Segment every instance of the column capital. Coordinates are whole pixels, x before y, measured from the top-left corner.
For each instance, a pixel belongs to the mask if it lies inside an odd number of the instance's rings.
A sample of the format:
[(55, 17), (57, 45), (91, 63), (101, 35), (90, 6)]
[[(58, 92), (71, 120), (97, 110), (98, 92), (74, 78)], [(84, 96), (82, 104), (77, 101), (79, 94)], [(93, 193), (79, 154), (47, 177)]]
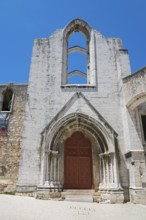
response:
[(104, 159), (108, 157), (111, 157), (116, 153), (112, 152), (103, 152), (105, 153), (100, 153), (99, 156), (101, 159)]
[(49, 155), (57, 156), (59, 152), (57, 151), (49, 150), (45, 150), (45, 154), (46, 153)]
[(51, 154), (51, 155), (55, 157), (58, 156), (59, 151), (58, 153), (58, 151), (53, 151), (52, 149)]

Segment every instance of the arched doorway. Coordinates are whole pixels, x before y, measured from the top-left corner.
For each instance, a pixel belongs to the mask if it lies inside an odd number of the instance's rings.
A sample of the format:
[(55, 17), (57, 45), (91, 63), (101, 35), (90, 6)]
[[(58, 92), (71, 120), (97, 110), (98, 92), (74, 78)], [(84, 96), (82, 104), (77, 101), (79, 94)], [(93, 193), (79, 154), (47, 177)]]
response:
[(72, 136), (67, 139), (64, 144), (64, 188), (67, 189), (91, 189), (92, 187), (92, 146), (90, 141), (86, 138), (82, 132), (78, 131), (77, 131), (72, 134)]
[(112, 128), (105, 123), (101, 123), (90, 117), (84, 114), (77, 113), (75, 114), (71, 114), (66, 116), (60, 120), (53, 126), (47, 127), (48, 131), (45, 131), (42, 143), (42, 160), (41, 173), (40, 186), (47, 188), (51, 190), (59, 191), (63, 189), (93, 189), (102, 191), (115, 189), (119, 189), (120, 185), (119, 184), (117, 161), (115, 151), (115, 142), (116, 134)]

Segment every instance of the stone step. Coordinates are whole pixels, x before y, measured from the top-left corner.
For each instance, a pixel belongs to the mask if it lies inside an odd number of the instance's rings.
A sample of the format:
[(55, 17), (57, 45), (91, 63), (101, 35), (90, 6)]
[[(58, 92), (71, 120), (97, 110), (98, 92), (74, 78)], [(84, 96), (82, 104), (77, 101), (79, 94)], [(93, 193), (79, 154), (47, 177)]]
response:
[(64, 190), (61, 194), (62, 199), (66, 200), (67, 201), (85, 202), (93, 202), (94, 198), (95, 190)]
[(65, 195), (65, 201), (80, 202), (87, 202), (92, 203), (93, 201), (93, 196), (91, 195)]
[(70, 194), (73, 195), (71, 194), (76, 195), (92, 195), (96, 192), (93, 190), (63, 190), (62, 194), (67, 195), (68, 193), (68, 195)]

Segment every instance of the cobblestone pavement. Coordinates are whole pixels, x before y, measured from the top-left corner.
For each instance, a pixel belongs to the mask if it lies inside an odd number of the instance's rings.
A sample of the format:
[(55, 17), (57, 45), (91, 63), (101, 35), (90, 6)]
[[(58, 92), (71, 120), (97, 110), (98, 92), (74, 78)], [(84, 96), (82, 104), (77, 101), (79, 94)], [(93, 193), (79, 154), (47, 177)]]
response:
[(90, 203), (72, 202), (60, 201), (42, 200), (38, 200), (34, 198), (29, 197), (25, 197), (5, 195), (0, 195), (0, 220), (58, 220), (56, 219), (63, 220), (146, 220), (146, 206), (142, 205), (136, 205), (128, 203), (126, 204), (104, 204)]

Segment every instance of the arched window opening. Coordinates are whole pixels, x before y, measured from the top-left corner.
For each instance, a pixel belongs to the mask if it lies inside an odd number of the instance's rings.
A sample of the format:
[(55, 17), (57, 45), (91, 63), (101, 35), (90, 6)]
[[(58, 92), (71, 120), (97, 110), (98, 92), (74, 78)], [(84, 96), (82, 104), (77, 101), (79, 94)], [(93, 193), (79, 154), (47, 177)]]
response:
[[(96, 44), (94, 31), (92, 31), (92, 28), (86, 22), (81, 19), (76, 19), (72, 20), (65, 28), (63, 32), (62, 57), (62, 70), (61, 87), (63, 88), (67, 87), (69, 88), (73, 86), (70, 84), (74, 84), (73, 87), (92, 87), (92, 88), (96, 87), (96, 75), (97, 71), (96, 52)], [(76, 55), (78, 52), (79, 55)], [(80, 55), (80, 60), (78, 56), (79, 56)], [(79, 80), (82, 78), (82, 81)], [(92, 57), (91, 55), (92, 52)]]
[(2, 107), (0, 113), (0, 134), (4, 134), (7, 133), (8, 129), (8, 125), (10, 113), (12, 109), (13, 95), (13, 90), (11, 88), (7, 88), (7, 89), (3, 91), (3, 100)]
[(87, 58), (84, 54), (77, 52), (75, 52), (68, 55), (68, 73), (73, 72), (71, 71), (77, 70), (83, 72), (85, 74), (87, 74), (87, 68), (86, 70), (87, 62)]
[(11, 88), (7, 88), (3, 93), (3, 98), (2, 111), (11, 111), (13, 96), (13, 92)]
[(87, 45), (86, 38), (81, 32), (75, 32), (69, 36), (68, 43), (68, 48), (75, 47), (73, 46), (77, 45), (85, 49), (87, 49)]
[(87, 79), (82, 77), (82, 76), (77, 75), (73, 75), (73, 76), (68, 77), (68, 84), (77, 84), (78, 81), (78, 84), (87, 84)]
[(67, 84), (87, 84), (87, 77), (89, 65), (89, 54), (88, 45), (88, 41), (85, 35), (83, 35), (83, 33), (79, 31), (77, 31), (72, 33), (68, 36), (67, 43), (67, 50), (68, 54), (67, 63), (67, 72), (68, 70)]

